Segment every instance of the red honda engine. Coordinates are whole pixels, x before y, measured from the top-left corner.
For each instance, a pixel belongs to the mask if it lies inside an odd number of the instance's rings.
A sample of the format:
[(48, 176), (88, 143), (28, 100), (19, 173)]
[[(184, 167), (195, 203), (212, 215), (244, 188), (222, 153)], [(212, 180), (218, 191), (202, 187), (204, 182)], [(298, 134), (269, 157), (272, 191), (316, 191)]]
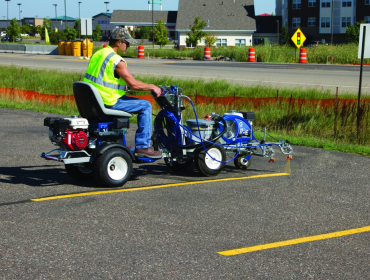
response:
[(77, 150), (81, 150), (85, 149), (89, 142), (87, 134), (83, 131), (79, 130), (66, 130), (65, 133), (66, 136), (63, 138), (61, 142), (65, 145), (67, 149), (75, 151)]

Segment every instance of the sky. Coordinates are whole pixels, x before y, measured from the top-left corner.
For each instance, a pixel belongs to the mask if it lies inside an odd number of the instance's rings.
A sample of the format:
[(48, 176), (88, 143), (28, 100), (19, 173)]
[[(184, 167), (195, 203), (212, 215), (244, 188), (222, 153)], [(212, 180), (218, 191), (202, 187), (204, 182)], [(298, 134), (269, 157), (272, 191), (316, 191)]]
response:
[[(15, 18), (19, 19), (19, 10), (21, 11), (20, 18), (29, 17), (45, 18), (49, 17), (51, 18), (55, 17), (55, 6), (52, 5), (57, 3), (57, 17), (65, 15), (65, 9), (64, 4), (66, 1), (66, 15), (75, 18), (79, 18), (79, 6), (78, 2), (82, 2), (80, 5), (80, 14), (81, 18), (91, 18), (99, 13), (106, 12), (107, 8), (111, 13), (114, 10), (148, 10), (148, 0), (77, 0), (10, 0), (9, 2), (2, 0), (0, 0), (0, 16), (2, 20), (7, 19), (7, 4), (8, 6), (8, 15), (9, 19)], [(255, 11), (256, 15), (266, 13), (270, 14), (275, 12), (275, 0), (255, 0)], [(162, 11), (178, 10), (178, 0), (162, 0)], [(154, 5), (154, 10), (160, 10), (160, 5)], [(104, 2), (109, 2), (109, 4), (105, 4)], [(19, 2), (23, 5), (18, 5)]]

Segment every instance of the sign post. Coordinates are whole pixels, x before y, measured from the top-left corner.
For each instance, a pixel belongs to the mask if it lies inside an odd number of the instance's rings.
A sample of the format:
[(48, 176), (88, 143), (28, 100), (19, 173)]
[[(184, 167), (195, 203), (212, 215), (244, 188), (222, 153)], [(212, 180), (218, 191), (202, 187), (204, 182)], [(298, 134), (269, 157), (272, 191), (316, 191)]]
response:
[(361, 24), (360, 27), (359, 45), (358, 56), (361, 60), (360, 72), (359, 87), (358, 97), (357, 118), (357, 139), (358, 145), (360, 142), (360, 132), (361, 114), (362, 116), (361, 107), (361, 92), (362, 84), (363, 64), (364, 58), (370, 58), (370, 52), (369, 48), (370, 44), (370, 24)]
[[(86, 35), (84, 36), (92, 35), (92, 19), (90, 18), (81, 18), (81, 35)], [(88, 58), (89, 51), (88, 43), (89, 45), (89, 39), (87, 38), (86, 37), (87, 41), (87, 50), (86, 52)]]

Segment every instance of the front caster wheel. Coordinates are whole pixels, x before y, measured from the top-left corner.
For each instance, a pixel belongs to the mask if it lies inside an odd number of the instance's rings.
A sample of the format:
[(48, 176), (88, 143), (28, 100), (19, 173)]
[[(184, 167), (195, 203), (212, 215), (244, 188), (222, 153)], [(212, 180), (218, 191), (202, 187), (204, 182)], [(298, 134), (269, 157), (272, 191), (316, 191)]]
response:
[(95, 171), (99, 178), (102, 184), (106, 187), (120, 187), (126, 183), (129, 179), (131, 175), (132, 171), (132, 161), (129, 155), (124, 150), (120, 149), (111, 149), (107, 151), (96, 160)]
[[(237, 156), (234, 160), (234, 163), (235, 167), (239, 168), (243, 170), (245, 170), (249, 168), (251, 164), (251, 156)], [(243, 161), (246, 159), (247, 158), (247, 161)], [(249, 160), (248, 158), (249, 157)]]
[(196, 151), (195, 156), (195, 161), (196, 167), (200, 173), (201, 173), (205, 176), (209, 177), (211, 176), (215, 176), (221, 172), (225, 165), (226, 153), (223, 147), (215, 145), (213, 145), (207, 148), (207, 152), (202, 148)]
[(94, 177), (94, 173), (92, 167), (92, 165), (88, 163), (83, 163), (85, 164), (75, 164), (77, 165), (71, 164), (65, 164), (66, 171), (69, 176), (78, 181), (84, 181), (92, 179)]

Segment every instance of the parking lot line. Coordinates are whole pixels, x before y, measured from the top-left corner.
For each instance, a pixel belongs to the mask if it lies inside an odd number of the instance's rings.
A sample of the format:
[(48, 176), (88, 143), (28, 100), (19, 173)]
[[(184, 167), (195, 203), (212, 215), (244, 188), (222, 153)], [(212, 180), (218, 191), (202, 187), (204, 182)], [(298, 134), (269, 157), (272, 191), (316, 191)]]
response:
[(226, 181), (241, 180), (261, 178), (275, 177), (284, 176), (289, 176), (290, 173), (283, 172), (285, 173), (278, 173), (258, 175), (250, 176), (246, 177), (228, 178), (210, 180), (198, 181), (182, 183), (177, 183), (161, 185), (134, 188), (120, 189), (109, 190), (103, 191), (89, 192), (72, 194), (52, 196), (40, 198), (29, 199), (34, 202), (38, 202), (52, 200), (69, 198), (78, 197), (98, 195), (123, 192), (137, 191), (155, 189), (173, 187), (179, 186), (190, 185), (210, 183)]
[(339, 237), (349, 235), (361, 233), (370, 231), (370, 226), (359, 228), (324, 234), (306, 237), (295, 239), (272, 243), (243, 248), (237, 249), (218, 252), (220, 254), (226, 256), (230, 256), (242, 254), (251, 252), (258, 251), (275, 248), (288, 246), (303, 243)]

